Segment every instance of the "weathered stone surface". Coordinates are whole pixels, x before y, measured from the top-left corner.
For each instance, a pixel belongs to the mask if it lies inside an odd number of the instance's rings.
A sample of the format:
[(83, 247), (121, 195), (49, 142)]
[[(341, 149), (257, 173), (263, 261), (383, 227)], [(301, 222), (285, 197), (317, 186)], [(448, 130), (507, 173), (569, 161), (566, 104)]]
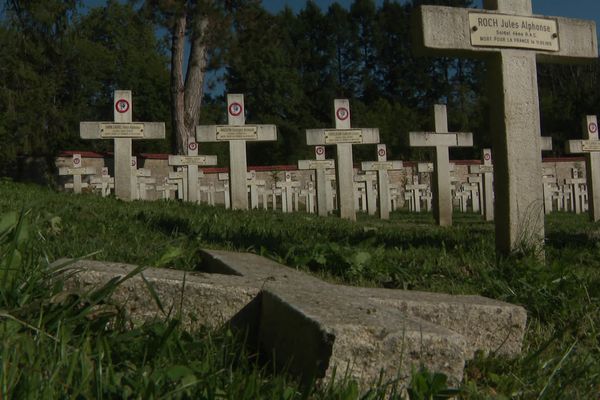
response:
[(367, 298), (379, 304), (395, 308), (410, 317), (417, 317), (445, 327), (465, 336), (469, 347), (466, 355), (471, 355), (473, 351), (496, 352), (509, 355), (516, 355), (520, 353), (527, 317), (525, 309), (511, 304), (478, 296), (459, 296), (436, 293), (385, 289), (371, 289), (330, 285), (313, 277), (292, 269), (283, 267), (275, 262), (253, 254), (240, 253), (212, 250), (203, 250), (202, 270), (213, 273), (234, 274), (246, 277), (252, 277), (260, 281), (288, 282), (290, 286), (301, 286), (312, 287), (314, 291), (340, 292), (351, 298)]
[[(330, 378), (336, 369), (338, 375), (347, 372), (364, 385), (377, 380), (383, 369), (386, 379), (400, 378), (401, 382), (407, 381), (413, 368), (424, 365), (431, 370), (445, 373), (455, 383), (461, 380), (465, 360), (477, 349), (513, 354), (519, 353), (526, 317), (522, 308), (476, 296), (454, 296), (430, 293), (348, 287), (326, 283), (314, 277), (253, 254), (204, 250), (200, 267), (205, 272), (190, 272), (150, 268), (124, 282), (113, 294), (113, 299), (124, 306), (134, 321), (139, 322), (164, 316), (147, 287), (152, 286), (164, 310), (164, 315), (179, 315), (187, 328), (193, 329), (202, 326), (218, 327), (226, 323), (248, 330), (250, 341), (257, 344), (263, 354), (276, 357), (277, 365), (285, 365), (302, 377)], [(78, 261), (73, 266), (81, 271), (66, 283), (69, 289), (102, 285), (117, 276), (125, 276), (136, 268), (132, 265), (91, 261)]]

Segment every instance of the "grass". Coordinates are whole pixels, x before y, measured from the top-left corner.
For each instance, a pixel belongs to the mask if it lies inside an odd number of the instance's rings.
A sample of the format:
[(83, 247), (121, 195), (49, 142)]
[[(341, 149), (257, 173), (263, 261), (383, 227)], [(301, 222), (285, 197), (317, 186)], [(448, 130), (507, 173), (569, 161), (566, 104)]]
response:
[[(60, 295), (60, 285), (54, 283), (50, 262), (61, 257), (85, 257), (153, 266), (193, 270), (198, 260), (197, 250), (204, 247), (256, 252), (329, 280), (355, 285), (436, 291), (460, 294), (478, 294), (522, 305), (528, 310), (529, 319), (522, 357), (514, 360), (481, 355), (467, 365), (465, 381), (460, 389), (462, 398), (600, 399), (600, 226), (572, 214), (553, 214), (547, 219), (546, 262), (542, 263), (533, 256), (495, 260), (492, 225), (471, 214), (457, 214), (454, 228), (436, 228), (430, 215), (396, 212), (388, 222), (361, 215), (357, 223), (303, 214), (286, 215), (265, 211), (239, 212), (172, 202), (128, 203), (86, 195), (75, 196), (33, 186), (0, 182), (0, 214), (12, 213), (1, 220), (8, 227), (2, 243), (2, 267), (8, 271), (21, 271), (1, 284), (0, 325), (2, 398), (11, 398), (118, 397), (130, 393), (133, 398), (291, 398), (353, 399), (358, 396), (352, 382), (344, 381), (326, 388), (303, 388), (284, 374), (273, 373), (241, 351), (240, 341), (228, 332), (183, 332), (174, 321), (162, 321), (132, 330), (104, 300), (110, 289), (76, 298)], [(415, 388), (435, 386), (433, 376), (423, 372), (413, 384), (413, 398), (420, 398)], [(25, 218), (18, 218), (17, 210), (31, 210)], [(373, 391), (374, 399), (385, 395)], [(111, 320), (111, 329), (101, 330)]]

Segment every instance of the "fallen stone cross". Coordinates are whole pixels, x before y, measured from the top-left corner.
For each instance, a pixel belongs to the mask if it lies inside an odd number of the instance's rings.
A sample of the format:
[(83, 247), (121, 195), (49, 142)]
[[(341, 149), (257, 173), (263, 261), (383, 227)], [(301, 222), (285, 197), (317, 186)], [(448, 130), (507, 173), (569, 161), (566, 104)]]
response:
[[(254, 254), (203, 250), (199, 273), (150, 268), (143, 270), (144, 280), (138, 275), (122, 283), (112, 295), (112, 300), (124, 307), (134, 322), (140, 323), (161, 316), (161, 312), (146, 285), (152, 286), (164, 309), (180, 314), (185, 327), (195, 329), (201, 326), (218, 327), (227, 324), (247, 332), (249, 343), (254, 344), (263, 355), (276, 357), (276, 365), (288, 365), (291, 372), (303, 377), (331, 378), (335, 369), (343, 375), (346, 371), (364, 387), (377, 381), (382, 370), (384, 380), (399, 378), (404, 385), (409, 381), (411, 371), (424, 364), (429, 370), (446, 374), (454, 385), (462, 379), (465, 360), (472, 358), (475, 351), (515, 356), (520, 353), (526, 322), (526, 311), (521, 307), (478, 296), (461, 296), (411, 291), (349, 287), (328, 283)], [(65, 286), (69, 289), (86, 289), (99, 286), (118, 276), (124, 276), (136, 267), (131, 265), (93, 261), (77, 261), (72, 266), (78, 273), (70, 277)]]
[(354, 171), (352, 146), (356, 144), (374, 144), (379, 143), (379, 130), (376, 128), (351, 128), (351, 116), (349, 102), (347, 99), (335, 99), (334, 105), (335, 129), (311, 129), (306, 131), (307, 145), (336, 145), (337, 154), (336, 167), (337, 196), (338, 206), (341, 218), (352, 220), (356, 220), (356, 211), (354, 207), (353, 185)]
[(435, 165), (432, 178), (431, 188), (433, 196), (433, 212), (437, 223), (441, 226), (452, 226), (452, 201), (450, 185), (449, 150), (450, 147), (471, 147), (473, 144), (473, 138), (472, 133), (450, 133), (448, 129), (447, 111), (445, 105), (434, 105), (435, 132), (411, 132), (409, 135), (410, 147), (418, 147), (433, 148), (435, 151)]
[[(486, 59), (490, 85), (492, 137), (494, 141), (495, 163), (494, 178), (496, 190), (496, 214), (495, 223), (497, 252), (507, 254), (523, 246), (536, 247), (541, 251), (544, 239), (544, 216), (542, 208), (542, 188), (539, 184), (542, 167), (540, 155), (540, 118), (537, 75), (537, 62), (571, 63), (587, 60), (597, 60), (598, 48), (595, 22), (589, 21), (532, 15), (532, 0), (483, 0), (484, 10), (449, 7), (429, 6), (420, 6), (415, 16), (415, 49), (425, 55), (469, 57), (477, 57)], [(503, 23), (506, 28), (498, 29)]]
[(277, 141), (277, 129), (275, 125), (245, 125), (245, 113), (244, 96), (240, 94), (227, 94), (228, 104), (227, 109), (228, 125), (197, 126), (196, 130), (197, 142), (229, 142), (229, 155), (230, 165), (229, 170), (230, 178), (229, 180), (231, 209), (248, 210), (249, 206), (246, 181), (247, 177), (247, 163), (246, 142)]
[(114, 139), (114, 159), (115, 167), (114, 172), (116, 197), (126, 201), (135, 200), (135, 186), (133, 182), (134, 178), (131, 171), (132, 140), (153, 139), (165, 139), (165, 124), (153, 122), (132, 122), (132, 113), (133, 107), (131, 91), (115, 90), (114, 95), (114, 122), (80, 122), (80, 135), (82, 139)]

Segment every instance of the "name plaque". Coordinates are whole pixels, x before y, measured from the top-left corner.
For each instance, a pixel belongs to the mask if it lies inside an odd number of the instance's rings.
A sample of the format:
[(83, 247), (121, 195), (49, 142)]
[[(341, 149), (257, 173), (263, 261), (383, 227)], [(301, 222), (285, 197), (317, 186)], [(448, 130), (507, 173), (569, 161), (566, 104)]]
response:
[(473, 46), (488, 47), (500, 47), (530, 49), (557, 52), (560, 50), (557, 21), (553, 19), (526, 17), (488, 13), (469, 13), (469, 20), (471, 36), (471, 43)]
[(348, 143), (361, 144), (363, 141), (362, 134), (362, 130), (358, 129), (342, 129), (338, 130), (325, 130), (325, 144), (335, 144)]
[(590, 140), (592, 141), (582, 141), (582, 148), (583, 152), (600, 152), (600, 141), (594, 140)]
[(217, 141), (245, 140), (258, 140), (258, 127), (254, 126), (217, 126), (216, 131), (216, 137)]
[(174, 164), (179, 165), (205, 165), (207, 162), (207, 157), (205, 156), (176, 156), (169, 160)]
[(316, 170), (317, 169), (331, 169), (335, 168), (334, 161), (332, 160), (309, 160), (307, 169), (312, 169)]
[(389, 170), (394, 168), (393, 161), (380, 161), (376, 162), (371, 162), (369, 165), (370, 169), (379, 170)]
[(100, 138), (144, 138), (144, 123), (100, 123)]
[(488, 173), (493, 173), (493, 166), (491, 165), (480, 165), (479, 168), (479, 173), (483, 174)]

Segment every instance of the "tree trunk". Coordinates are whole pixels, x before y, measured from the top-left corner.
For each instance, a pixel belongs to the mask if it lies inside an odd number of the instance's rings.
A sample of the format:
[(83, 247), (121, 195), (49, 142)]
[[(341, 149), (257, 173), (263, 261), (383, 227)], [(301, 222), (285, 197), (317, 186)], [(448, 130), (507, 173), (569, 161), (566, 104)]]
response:
[(208, 50), (205, 38), (209, 25), (207, 16), (198, 16), (195, 20), (191, 35), (192, 39), (187, 71), (184, 82), (183, 64), (186, 35), (186, 24), (187, 16), (185, 12), (175, 20), (172, 36), (172, 68), (171, 72), (172, 112), (173, 124), (175, 132), (175, 151), (179, 154), (186, 154), (189, 138), (195, 136), (195, 129), (199, 122), (200, 112), (204, 90), (204, 81), (208, 58)]

